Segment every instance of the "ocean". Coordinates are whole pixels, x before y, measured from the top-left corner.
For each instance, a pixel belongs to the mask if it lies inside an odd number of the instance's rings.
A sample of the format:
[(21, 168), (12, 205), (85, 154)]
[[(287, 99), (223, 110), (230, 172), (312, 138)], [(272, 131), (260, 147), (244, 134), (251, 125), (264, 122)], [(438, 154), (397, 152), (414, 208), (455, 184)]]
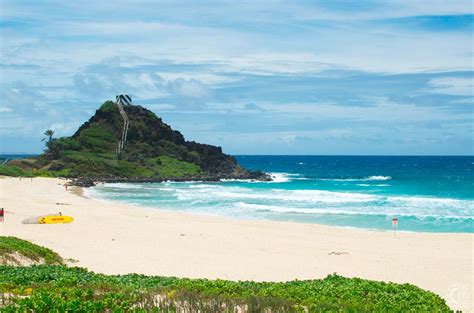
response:
[(135, 184), (121, 183), (100, 185), (90, 189), (86, 194), (100, 199), (124, 202), (141, 206), (202, 214), (218, 215), (242, 219), (290, 221), (369, 229), (392, 230), (392, 218), (398, 218), (397, 230), (423, 232), (473, 232), (474, 210), (474, 157), (470, 156), (248, 156), (235, 156), (239, 163), (250, 169), (258, 169), (269, 173), (274, 177), (274, 182), (261, 182), (242, 180), (230, 180), (216, 183), (200, 182), (174, 182)]
[[(237, 161), (247, 168), (265, 171), (273, 176), (274, 182), (263, 182), (230, 180), (217, 183), (204, 182), (128, 184), (124, 183), (100, 185), (89, 190), (86, 194), (100, 199), (124, 202), (142, 206), (204, 214), (219, 215), (243, 219), (261, 219), (302, 222), (371, 229), (392, 230), (392, 218), (398, 218), (397, 230), (424, 232), (474, 232), (474, 156), (236, 156)], [(0, 160), (30, 157), (30, 155), (0, 155)]]

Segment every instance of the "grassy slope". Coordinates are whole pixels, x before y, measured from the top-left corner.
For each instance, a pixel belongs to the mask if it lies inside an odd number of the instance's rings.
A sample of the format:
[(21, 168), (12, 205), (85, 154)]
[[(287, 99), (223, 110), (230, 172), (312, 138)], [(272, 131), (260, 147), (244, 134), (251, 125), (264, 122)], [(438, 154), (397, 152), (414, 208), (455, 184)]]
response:
[(132, 177), (175, 177), (192, 176), (198, 174), (200, 170), (199, 166), (188, 162), (178, 160), (168, 156), (163, 156), (151, 158), (146, 158), (139, 162), (130, 162), (126, 160), (117, 160), (114, 154), (72, 151), (65, 151), (64, 158), (68, 164), (73, 164), (69, 171), (76, 176), (84, 175), (93, 177), (100, 173), (104, 176), (110, 175)]
[[(449, 312), (449, 308), (439, 296), (409, 284), (399, 284), (378, 282), (354, 278), (350, 279), (335, 275), (331, 275), (322, 280), (295, 281), (283, 283), (235, 282), (231, 281), (147, 276), (134, 274), (119, 276), (96, 274), (80, 268), (70, 268), (60, 265), (45, 265), (26, 267), (17, 267), (0, 265), (0, 311), (5, 312), (30, 311), (43, 312), (58, 311), (92, 312), (97, 311), (175, 311), (177, 306), (180, 310), (210, 312), (232, 311), (237, 307), (244, 308), (251, 312), (261, 312), (268, 308), (273, 312), (301, 312), (305, 310), (312, 312), (373, 312)], [(33, 258), (42, 258), (49, 264), (59, 264), (63, 261), (59, 256), (50, 250), (16, 238), (8, 237), (0, 237), (0, 253), (10, 253), (15, 251)], [(1, 294), (13, 295), (2, 300)]]
[(63, 260), (58, 254), (51, 250), (47, 248), (39, 246), (28, 241), (13, 237), (0, 236), (0, 259), (10, 259), (12, 254), (17, 253), (22, 256), (26, 258), (37, 262), (42, 261), (46, 264), (63, 264)]

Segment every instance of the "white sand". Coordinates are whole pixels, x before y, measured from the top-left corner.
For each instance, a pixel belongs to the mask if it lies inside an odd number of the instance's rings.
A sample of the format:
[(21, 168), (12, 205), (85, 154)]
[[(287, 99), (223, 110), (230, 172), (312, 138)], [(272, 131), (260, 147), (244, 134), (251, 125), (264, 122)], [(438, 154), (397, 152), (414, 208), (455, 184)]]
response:
[[(0, 234), (16, 236), (53, 249), (65, 258), (79, 260), (74, 265), (85, 267), (96, 272), (111, 274), (135, 273), (196, 278), (218, 278), (234, 280), (284, 281), (298, 279), (322, 278), (334, 272), (344, 276), (414, 284), (422, 288), (433, 291), (446, 299), (451, 307), (466, 310), (472, 309), (473, 293), (473, 282), (474, 234), (397, 233), (396, 239), (392, 232), (359, 230), (299, 223), (264, 221), (246, 221), (165, 211), (108, 203), (79, 196), (70, 190), (66, 192), (62, 180), (36, 178), (32, 180), (2, 177), (0, 181), (0, 206), (6, 209), (5, 223), (0, 223)], [(42, 225), (25, 225), (20, 222), (27, 217), (59, 212), (76, 218), (72, 224)]]

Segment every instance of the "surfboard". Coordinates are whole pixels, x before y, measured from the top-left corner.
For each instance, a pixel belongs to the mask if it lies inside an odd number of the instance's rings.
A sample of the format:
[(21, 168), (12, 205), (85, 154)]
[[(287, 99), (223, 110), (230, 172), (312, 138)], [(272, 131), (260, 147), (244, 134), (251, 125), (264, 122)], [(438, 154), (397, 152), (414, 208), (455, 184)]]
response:
[(73, 221), (74, 219), (70, 216), (55, 215), (51, 215), (49, 216), (45, 216), (40, 218), (38, 221), (39, 224), (48, 224), (65, 223), (69, 223)]
[(41, 216), (29, 218), (24, 220), (22, 224), (50, 224), (67, 223), (71, 223), (74, 219), (74, 218), (70, 216), (56, 215), (44, 215), (46, 216)]

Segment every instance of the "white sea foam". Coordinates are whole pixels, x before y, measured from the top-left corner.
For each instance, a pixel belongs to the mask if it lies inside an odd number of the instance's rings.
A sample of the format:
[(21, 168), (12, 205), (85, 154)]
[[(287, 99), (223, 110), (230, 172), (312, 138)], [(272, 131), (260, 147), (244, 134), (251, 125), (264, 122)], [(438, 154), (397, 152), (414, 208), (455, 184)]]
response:
[[(236, 184), (225, 184), (201, 182), (194, 183), (130, 184), (125, 183), (107, 184), (87, 190), (87, 196), (109, 199), (119, 199), (137, 204), (160, 207), (164, 205), (174, 207), (181, 210), (219, 214), (227, 214), (245, 218), (254, 216), (259, 212), (268, 212), (264, 214), (337, 214), (377, 216), (384, 216), (388, 218), (395, 216), (415, 217), (421, 220), (426, 219), (460, 219), (467, 221), (474, 218), (474, 201), (470, 200), (416, 196), (400, 196), (378, 195), (359, 192), (351, 192), (316, 190), (291, 190), (280, 188), (267, 188), (272, 185), (263, 185), (252, 187)], [(271, 173), (277, 175), (280, 181), (305, 178), (292, 173)], [(356, 185), (365, 187), (376, 186), (383, 187), (389, 185), (364, 182)], [(388, 176), (372, 176), (371, 180), (378, 181), (389, 180)]]
[(393, 178), (390, 176), (367, 176), (369, 177), (359, 178), (317, 178), (314, 180), (333, 181), (339, 181), (343, 182), (356, 181), (385, 181), (390, 180)]
[(198, 180), (182, 181), (173, 181), (167, 180), (169, 181), (165, 181), (164, 183), (172, 185), (177, 184), (191, 184), (198, 183), (202, 183), (205, 181)]
[(440, 198), (422, 197), (418, 197), (414, 196), (410, 197), (404, 196), (394, 196), (389, 198), (393, 201), (399, 201), (408, 202), (414, 204), (453, 204), (460, 203), (464, 202), (464, 200), (460, 200), (447, 198)]
[(270, 173), (271, 179), (272, 177), (272, 182), (279, 183), (287, 182), (290, 181), (290, 175), (287, 173)]
[(220, 179), (221, 182), (237, 182), (254, 183), (260, 183), (260, 181), (253, 179)]
[(290, 173), (281, 173), (275, 172), (273, 173), (267, 173), (271, 176), (272, 180), (272, 181), (269, 182), (277, 183), (288, 182), (294, 180), (310, 180), (310, 179), (306, 177), (302, 177), (300, 174)]
[(116, 188), (125, 189), (138, 189), (144, 187), (140, 184), (126, 183), (104, 183), (103, 186), (106, 187)]
[(286, 213), (309, 214), (324, 214), (347, 215), (357, 215), (380, 216), (397, 216), (412, 217), (420, 219), (432, 218), (437, 219), (447, 218), (452, 219), (474, 219), (474, 216), (452, 215), (446, 216), (444, 215), (434, 214), (411, 213), (405, 213), (395, 212), (387, 208), (359, 207), (349, 207), (336, 209), (332, 208), (300, 208), (296, 207), (280, 206), (261, 204), (256, 204), (241, 202), (235, 203), (235, 207), (242, 210), (250, 211), (263, 212)]
[(166, 188), (157, 188), (158, 190), (163, 191), (172, 191), (176, 190), (172, 188), (168, 188), (164, 187)]
[(198, 193), (193, 193), (186, 189), (176, 189), (178, 199), (183, 200), (188, 200), (196, 197), (203, 198), (207, 198), (211, 200), (242, 199), (265, 200), (270, 201), (310, 203), (316, 204), (321, 203), (357, 203), (374, 201), (380, 198), (378, 196), (356, 193), (333, 192), (317, 190), (295, 190), (273, 189), (255, 190), (250, 188), (234, 187), (226, 187), (222, 186), (207, 188), (203, 186)]
[(214, 184), (192, 184), (188, 186), (188, 188), (195, 189), (212, 188), (219, 188), (220, 186), (216, 184), (212, 185)]
[(363, 181), (383, 181), (390, 180), (393, 178), (390, 176), (371, 176), (361, 179)]

